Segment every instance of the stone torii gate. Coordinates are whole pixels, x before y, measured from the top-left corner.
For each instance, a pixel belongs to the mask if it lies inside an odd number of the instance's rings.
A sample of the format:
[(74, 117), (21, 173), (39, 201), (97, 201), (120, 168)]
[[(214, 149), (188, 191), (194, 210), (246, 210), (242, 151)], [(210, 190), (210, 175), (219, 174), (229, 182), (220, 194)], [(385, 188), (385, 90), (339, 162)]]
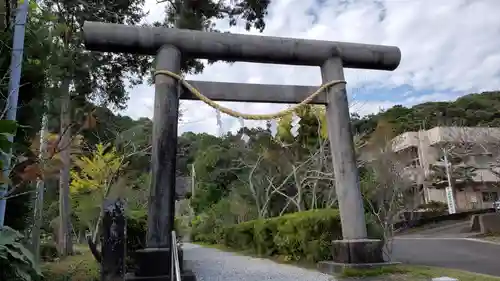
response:
[[(156, 71), (165, 70), (179, 74), (183, 54), (192, 58), (279, 64), (317, 66), (321, 68), (322, 82), (327, 83), (333, 80), (344, 80), (344, 68), (353, 68), (383, 70), (395, 70), (400, 63), (401, 55), (398, 47), (338, 42), (207, 32), (157, 27), (143, 27), (86, 21), (83, 27), (84, 39), (87, 49), (94, 51), (156, 55)], [(146, 249), (138, 252), (139, 262), (135, 280), (170, 280), (171, 269), (170, 252), (173, 226), (179, 99), (197, 99), (190, 92), (184, 91), (178, 96), (178, 80), (166, 75), (156, 75), (153, 127), (152, 180), (150, 190)], [(343, 240), (334, 241), (334, 261), (328, 264), (378, 263), (383, 261), (380, 240), (368, 240), (351, 130), (349, 109), (345, 84), (338, 84), (329, 88), (327, 93), (316, 96), (312, 103), (325, 104), (329, 137), (332, 150), (335, 180), (341, 219)], [(222, 101), (288, 103), (299, 103), (318, 87), (188, 81), (209, 99)]]

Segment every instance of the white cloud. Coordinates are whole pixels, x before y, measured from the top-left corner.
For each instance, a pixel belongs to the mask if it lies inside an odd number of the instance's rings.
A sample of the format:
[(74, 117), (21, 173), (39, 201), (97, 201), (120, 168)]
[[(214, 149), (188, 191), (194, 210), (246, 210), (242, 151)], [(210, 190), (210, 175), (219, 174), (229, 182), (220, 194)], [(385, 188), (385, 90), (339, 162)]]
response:
[[(357, 102), (351, 109), (362, 114), (377, 112), (381, 108), (387, 108), (395, 104), (414, 105), (425, 101), (448, 100), (456, 97), (456, 91), (463, 94), (487, 90), (496, 90), (500, 88), (500, 7), (498, 0), (452, 1), (418, 0), (359, 0), (347, 1), (333, 0), (327, 1), (320, 7), (317, 0), (272, 0), (265, 35), (390, 45), (398, 46), (402, 53), (402, 62), (398, 69), (392, 72), (360, 70), (346, 70), (346, 76), (351, 94)], [(228, 64), (218, 63), (207, 67), (203, 74), (189, 79), (255, 83), (320, 85), (319, 68), (242, 63)], [(199, 102), (185, 101), (182, 106), (186, 113), (180, 131), (203, 131), (214, 134), (216, 130), (215, 111)], [(135, 118), (142, 116), (152, 117), (152, 102), (154, 90), (151, 86), (140, 86), (132, 90), (129, 106), (125, 113)], [(363, 94), (376, 87), (394, 88), (407, 83), (417, 91), (435, 92), (430, 95), (418, 96), (403, 89), (398, 97), (381, 95), (379, 90), (365, 102), (361, 96), (356, 97), (357, 88), (363, 86)], [(273, 112), (284, 107), (283, 105), (224, 103), (234, 109), (254, 113)], [(153, 0), (147, 0), (147, 6), (152, 12), (147, 21), (162, 20), (163, 8)], [(225, 130), (238, 129), (238, 122), (234, 118), (224, 117)], [(246, 33), (241, 26), (229, 30), (239, 33)], [(227, 24), (223, 21), (218, 27), (226, 30)]]

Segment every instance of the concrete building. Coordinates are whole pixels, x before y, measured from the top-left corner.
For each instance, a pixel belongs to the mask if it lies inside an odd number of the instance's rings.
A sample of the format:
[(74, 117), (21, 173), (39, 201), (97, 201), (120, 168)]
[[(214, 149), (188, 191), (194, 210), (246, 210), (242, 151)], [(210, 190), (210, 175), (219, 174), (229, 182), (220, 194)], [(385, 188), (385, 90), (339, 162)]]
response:
[[(496, 163), (500, 164), (500, 128), (472, 127), (436, 127), (429, 130), (403, 133), (392, 140), (392, 149), (404, 158), (410, 160), (405, 162), (407, 166), (404, 173), (416, 184), (422, 187), (423, 191), (422, 202), (436, 201), (447, 202), (447, 197), (451, 193), (455, 199), (457, 212), (466, 210), (492, 207), (493, 202), (499, 200), (500, 186), (500, 178), (496, 176)], [(451, 155), (450, 145), (454, 151), (460, 150), (462, 163), (454, 163), (455, 167), (473, 167), (474, 171), (467, 182), (456, 182), (452, 189), (445, 190), (448, 185), (448, 181), (437, 181), (432, 176), (432, 166), (444, 166), (444, 154)]]

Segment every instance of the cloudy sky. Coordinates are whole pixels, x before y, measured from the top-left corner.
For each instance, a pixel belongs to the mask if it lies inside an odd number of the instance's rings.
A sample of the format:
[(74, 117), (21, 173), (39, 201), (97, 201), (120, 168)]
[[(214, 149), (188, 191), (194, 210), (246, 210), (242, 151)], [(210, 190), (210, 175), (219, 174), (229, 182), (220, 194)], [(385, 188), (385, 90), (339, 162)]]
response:
[[(448, 101), (469, 93), (500, 89), (500, 0), (272, 0), (264, 35), (399, 46), (402, 53), (402, 60), (398, 69), (392, 72), (348, 69), (346, 73), (351, 104), (351, 110), (363, 115), (399, 104), (408, 106), (428, 101)], [(194, 80), (233, 82), (308, 85), (321, 85), (319, 68), (245, 63), (236, 63), (232, 65), (218, 63), (207, 67), (201, 75), (187, 77)], [(199, 101), (184, 101), (180, 104), (184, 114), (180, 127), (180, 133), (188, 131), (217, 134), (216, 111)], [(131, 89), (128, 108), (122, 113), (133, 117), (152, 117), (154, 88), (146, 84)], [(270, 113), (283, 109), (285, 105), (267, 104), (221, 103), (236, 110), (247, 113)], [(162, 20), (164, 13), (163, 4), (156, 4), (156, 0), (146, 0), (150, 14), (146, 21)], [(235, 130), (240, 126), (237, 119), (223, 115), (223, 130)], [(235, 33), (248, 33), (241, 27), (228, 29), (226, 23), (221, 22), (217, 28)], [(245, 122), (251, 126), (260, 124), (253, 122)]]

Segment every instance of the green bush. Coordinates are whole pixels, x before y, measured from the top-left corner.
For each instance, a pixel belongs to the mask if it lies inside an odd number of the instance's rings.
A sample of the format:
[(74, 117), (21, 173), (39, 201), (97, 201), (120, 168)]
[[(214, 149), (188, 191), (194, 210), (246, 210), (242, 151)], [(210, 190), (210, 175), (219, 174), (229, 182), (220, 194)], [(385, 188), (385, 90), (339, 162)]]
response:
[[(216, 243), (223, 243), (227, 246), (237, 249), (256, 249), (255, 239), (254, 235), (255, 229), (255, 225), (257, 221), (250, 221), (239, 224), (226, 227), (222, 229), (222, 235), (221, 239), (216, 239), (219, 241), (213, 241)], [(211, 242), (209, 241), (203, 241), (206, 242)]]
[[(100, 280), (99, 265), (90, 252), (86, 251), (82, 255), (67, 257), (57, 262), (46, 263), (43, 267), (44, 281), (95, 281)], [(130, 272), (135, 262), (135, 251), (144, 248), (146, 245), (147, 215), (145, 211), (137, 211), (127, 214), (127, 238), (126, 242), (127, 258), (126, 260), (127, 268)]]
[(367, 230), (367, 232), (370, 238), (383, 239), (384, 239), (384, 230), (380, 224), (380, 223), (378, 219), (376, 219), (375, 215), (369, 213), (365, 215)]
[(86, 251), (80, 255), (66, 257), (58, 261), (45, 263), (42, 266), (43, 281), (100, 281), (100, 266), (89, 251)]
[[(222, 233), (219, 238), (215, 238), (207, 233), (195, 233), (196, 241), (211, 243), (219, 243), (238, 250), (250, 250), (260, 255), (267, 256), (280, 256), (287, 260), (304, 260), (312, 262), (331, 259), (331, 249), (332, 241), (337, 240), (342, 238), (342, 233), (339, 212), (334, 209), (322, 209), (295, 213), (268, 219), (250, 221), (222, 228)], [(375, 225), (369, 217), (367, 219), (367, 228), (370, 238), (382, 238), (380, 228)]]
[(443, 213), (447, 211), (448, 207), (446, 203), (437, 201), (432, 201), (419, 205), (420, 210), (421, 209), (425, 209), (430, 212), (437, 213)]
[(215, 244), (220, 242), (221, 240), (222, 231), (221, 224), (217, 221), (215, 216), (211, 214), (204, 214), (197, 216), (192, 220), (191, 225), (191, 241), (202, 241), (207, 243), (211, 243)]
[(55, 260), (58, 256), (58, 252), (56, 244), (52, 242), (45, 242), (47, 243), (42, 243), (40, 246), (40, 257), (42, 261), (51, 261)]
[[(196, 241), (203, 241), (209, 243), (218, 243), (222, 241), (223, 233), (223, 228), (229, 225), (237, 224), (239, 216), (234, 214), (231, 210), (233, 202), (228, 198), (224, 198), (212, 205), (201, 214), (195, 217), (191, 222), (191, 240)], [(254, 217), (250, 212), (248, 215)]]
[(252, 243), (254, 243), (254, 247), (257, 254), (267, 256), (272, 256), (277, 254), (277, 250), (274, 246), (274, 236), (277, 232), (278, 228), (277, 227), (278, 223), (269, 223), (265, 220), (256, 220), (253, 224), (253, 239)]
[(127, 235), (126, 240), (127, 262), (127, 267), (129, 267), (134, 263), (135, 259), (135, 251), (136, 251), (145, 247), (146, 242), (147, 220), (147, 216), (145, 212), (131, 212), (127, 217)]

